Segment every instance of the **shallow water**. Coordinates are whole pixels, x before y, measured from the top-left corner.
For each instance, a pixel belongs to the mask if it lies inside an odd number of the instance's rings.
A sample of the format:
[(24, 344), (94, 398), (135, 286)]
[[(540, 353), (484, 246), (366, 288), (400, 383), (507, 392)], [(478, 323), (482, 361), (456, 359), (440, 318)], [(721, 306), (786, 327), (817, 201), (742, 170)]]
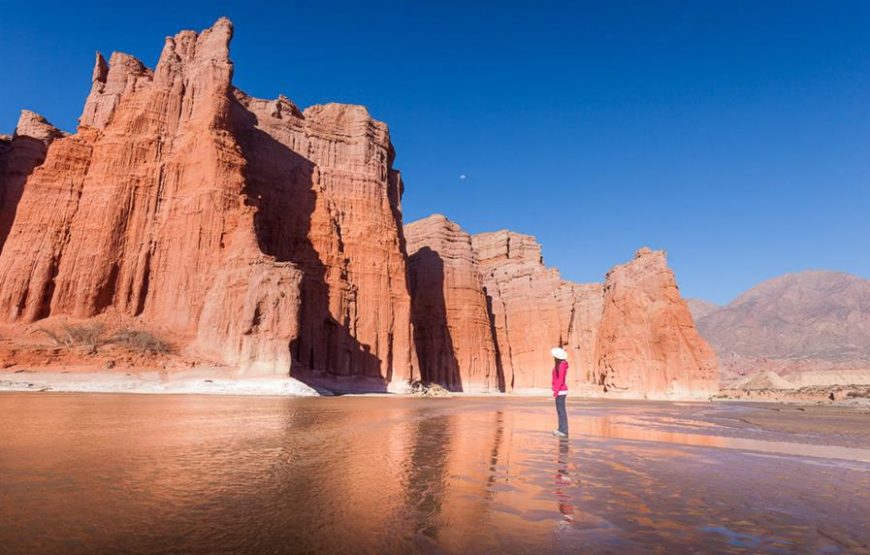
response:
[(559, 441), (550, 434), (555, 418), (552, 401), (541, 399), (265, 398), (245, 397), (47, 394), (0, 394), (0, 552), (13, 554), (90, 553), (858, 553), (870, 552), (870, 532), (865, 527), (870, 509), (870, 445), (862, 440), (841, 441), (813, 430), (813, 412), (785, 414), (776, 418), (805, 419), (806, 433), (780, 433), (752, 426), (750, 415), (771, 409), (734, 405), (619, 402), (569, 400), (571, 439)]

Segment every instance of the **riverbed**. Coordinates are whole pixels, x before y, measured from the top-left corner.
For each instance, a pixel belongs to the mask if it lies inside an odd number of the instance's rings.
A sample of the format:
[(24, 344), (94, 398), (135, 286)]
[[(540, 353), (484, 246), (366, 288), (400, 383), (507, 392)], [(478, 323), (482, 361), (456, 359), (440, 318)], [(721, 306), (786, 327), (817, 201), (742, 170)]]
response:
[(870, 435), (870, 413), (826, 407), (569, 399), (570, 439), (554, 438), (555, 413), (550, 399), (497, 397), (429, 399), (351, 396), (324, 398), (32, 393), (0, 393), (0, 550), (8, 554), (109, 553), (870, 553)]

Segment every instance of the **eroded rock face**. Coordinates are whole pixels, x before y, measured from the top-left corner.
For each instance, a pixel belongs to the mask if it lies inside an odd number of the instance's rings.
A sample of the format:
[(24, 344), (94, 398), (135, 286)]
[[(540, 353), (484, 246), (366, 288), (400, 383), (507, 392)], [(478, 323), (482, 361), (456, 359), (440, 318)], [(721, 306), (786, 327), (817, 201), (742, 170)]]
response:
[(453, 391), (477, 391), (504, 390), (504, 381), (498, 361), (477, 259), (472, 247), (471, 236), (440, 214), (406, 225), (405, 232), (407, 242), (409, 282), (412, 293), (413, 320), (416, 348), (419, 359), (422, 380), (440, 384)]
[(637, 392), (653, 395), (668, 395), (676, 397), (703, 397), (718, 390), (718, 371), (716, 355), (696, 330), (687, 304), (680, 296), (673, 273), (668, 267), (664, 252), (644, 248), (638, 251), (632, 261), (615, 267), (607, 274), (604, 287), (604, 305), (598, 337), (597, 350), (599, 380), (607, 390)]
[(508, 385), (515, 390), (549, 388), (553, 361), (548, 350), (553, 346), (561, 346), (569, 353), (570, 367), (568, 379), (572, 387), (595, 383), (595, 347), (602, 303), (602, 288), (600, 284), (577, 284), (562, 280), (557, 270), (544, 266), (540, 246), (533, 237), (508, 231), (478, 234), (473, 237), (474, 247), (479, 259), (499, 353)]
[(299, 372), (315, 375), (360, 376), (382, 378), (387, 382), (402, 382), (414, 377), (416, 363), (411, 334), (410, 313), (400, 209), (402, 185), (399, 173), (392, 168), (394, 152), (386, 125), (371, 118), (364, 107), (333, 104), (311, 107), (302, 112), (284, 96), (276, 100), (253, 99), (236, 89), (232, 114), (235, 134), (247, 162), (245, 173), (249, 196), (257, 209), (255, 220), (260, 249), (280, 261), (290, 261), (303, 271), (299, 335), (290, 347)]
[(533, 237), (508, 231), (475, 234), (472, 238), (474, 250), (478, 257), (501, 364), (508, 389), (549, 389), (553, 362), (548, 350), (554, 346), (564, 346), (571, 356), (572, 369), (569, 373), (570, 382), (576, 384), (589, 375), (589, 369), (583, 366), (590, 354), (581, 352), (588, 342), (583, 330), (594, 326), (595, 318), (589, 316), (587, 303), (594, 305), (594, 286), (587, 288), (563, 282), (557, 270), (544, 266), (540, 246)]
[[(504, 378), (504, 391), (543, 390), (549, 389), (553, 362), (548, 349), (561, 345), (569, 354), (571, 387), (592, 394), (596, 387), (630, 396), (673, 397), (703, 397), (717, 390), (717, 365), (715, 355), (696, 331), (686, 302), (682, 300), (663, 253), (642, 249), (631, 263), (616, 267), (608, 274), (606, 284), (579, 284), (562, 280), (557, 270), (544, 266), (540, 246), (531, 236), (505, 231), (472, 235), (470, 249), (464, 231), (442, 216), (434, 216), (408, 226), (410, 262), (409, 270), (418, 336), (417, 346), (426, 378), (449, 386), (453, 375), (426, 371), (426, 367), (448, 370), (462, 377), (468, 365), (449, 356), (457, 351), (457, 337), (478, 337), (485, 329), (478, 324), (473, 333), (467, 326), (478, 317), (454, 309), (453, 304), (470, 307), (480, 302), (474, 294), (476, 269), (479, 274), (495, 352), (495, 366)], [(477, 343), (468, 348), (484, 351)]]
[(557, 293), (557, 301), (561, 318), (560, 329), (565, 331), (563, 348), (570, 354), (569, 383), (576, 388), (582, 384), (598, 384), (596, 373), (597, 363), (597, 354), (596, 349), (603, 308), (603, 285), (598, 283), (580, 284), (563, 281)]
[[(84, 319), (110, 309), (134, 316), (195, 340), (194, 346), (204, 354), (227, 359), (243, 368), (257, 364), (261, 355), (269, 353), (286, 340), (253, 327), (246, 348), (232, 354), (234, 324), (200, 319), (206, 302), (249, 309), (232, 315), (241, 322), (287, 317), (268, 313), (274, 305), (245, 303), (250, 293), (242, 288), (228, 286), (222, 276), (261, 260), (253, 224), (254, 210), (246, 200), (245, 161), (232, 134), (230, 118), (232, 65), (227, 54), (233, 26), (224, 18), (200, 34), (187, 30), (167, 39), (155, 72), (128, 55), (114, 53), (108, 64), (98, 55), (93, 75), (94, 82), (76, 134), (57, 142), (40, 168), (28, 181), (10, 237), (0, 261), (0, 312), (7, 320), (28, 322), (51, 315), (65, 314)], [(273, 265), (268, 271), (275, 282), (298, 282), (294, 268)], [(201, 323), (215, 329), (198, 330)]]
[(363, 107), (335, 105), (315, 106), (302, 113), (286, 99), (271, 101), (251, 99), (231, 86), (233, 67), (228, 54), (233, 25), (223, 18), (200, 34), (187, 30), (167, 39), (156, 68), (152, 72), (132, 56), (114, 53), (107, 64), (98, 53), (91, 88), (76, 134), (56, 142), (38, 171), (28, 181), (9, 240), (0, 259), (0, 316), (9, 321), (29, 322), (58, 313), (86, 319), (109, 309), (132, 315), (190, 340), (190, 349), (253, 372), (287, 374), (293, 361), (294, 372), (377, 377), (385, 382), (408, 380), (415, 370), (400, 220), (401, 179), (392, 168), (393, 152), (385, 124), (372, 120)]
[(27, 177), (44, 161), (48, 147), (54, 141), (65, 134), (46, 121), (42, 116), (24, 109), (21, 114), (13, 136), (0, 139), (0, 253), (11, 229)]
[(97, 55), (91, 88), (75, 135), (64, 136), (36, 115), (25, 113), (14, 138), (0, 140), (0, 173), (4, 195), (14, 189), (21, 198), (2, 207), (14, 207), (14, 218), (0, 256), (0, 320), (26, 324), (52, 315), (85, 319), (113, 313), (171, 335), (190, 358), (220, 361), (247, 375), (288, 375), (326, 384), (361, 380), (380, 389), (398, 388), (419, 377), (417, 348), (421, 356), (423, 378), (462, 391), (549, 389), (552, 364), (548, 349), (559, 344), (570, 353), (572, 386), (595, 384), (635, 394), (695, 394), (715, 389), (715, 357), (697, 333), (662, 253), (641, 252), (633, 262), (613, 269), (605, 284), (572, 284), (543, 264), (540, 246), (533, 237), (505, 231), (470, 236), (444, 217), (433, 217), (409, 226), (406, 246), (401, 219), (402, 180), (392, 164), (395, 156), (386, 125), (373, 119), (363, 107), (331, 104), (301, 110), (287, 99), (257, 100), (233, 87), (229, 46), (233, 25), (223, 18), (201, 33), (185, 31), (167, 39), (154, 71), (127, 54)]

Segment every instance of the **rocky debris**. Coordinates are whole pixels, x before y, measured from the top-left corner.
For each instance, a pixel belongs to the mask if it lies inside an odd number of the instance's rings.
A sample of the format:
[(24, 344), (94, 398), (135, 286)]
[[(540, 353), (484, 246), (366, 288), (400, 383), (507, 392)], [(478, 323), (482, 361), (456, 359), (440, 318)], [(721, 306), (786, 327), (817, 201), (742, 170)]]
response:
[(675, 397), (703, 397), (718, 390), (718, 369), (716, 354), (696, 330), (686, 302), (681, 298), (672, 271), (668, 268), (664, 252), (643, 248), (638, 251), (632, 261), (615, 267), (606, 275), (604, 290), (604, 306), (597, 344), (599, 380), (607, 390), (663, 393)]
[(806, 387), (782, 389), (774, 387), (768, 388), (734, 388), (730, 387), (721, 389), (714, 399), (722, 399), (784, 403), (792, 403), (826, 405), (833, 405), (843, 407), (851, 407), (865, 409), (870, 408), (870, 385), (836, 385), (832, 386), (810, 386)]
[(27, 178), (44, 160), (49, 146), (54, 140), (66, 136), (63, 132), (53, 126), (43, 117), (28, 110), (22, 110), (14, 135), (0, 138), (0, 253), (11, 229)]
[(796, 385), (775, 373), (770, 371), (765, 371), (748, 378), (737, 385), (738, 389), (795, 389)]
[(450, 390), (446, 389), (437, 383), (431, 383), (420, 381), (414, 381), (411, 385), (409, 394), (420, 397), (450, 397), (451, 393)]
[(457, 225), (440, 214), (404, 226), (407, 243), (409, 283), (412, 294), (412, 309), (416, 348), (420, 363), (421, 377), (424, 382), (441, 384), (451, 391), (490, 391), (504, 389), (504, 379), (500, 373), (477, 259), (472, 247), (471, 237)]

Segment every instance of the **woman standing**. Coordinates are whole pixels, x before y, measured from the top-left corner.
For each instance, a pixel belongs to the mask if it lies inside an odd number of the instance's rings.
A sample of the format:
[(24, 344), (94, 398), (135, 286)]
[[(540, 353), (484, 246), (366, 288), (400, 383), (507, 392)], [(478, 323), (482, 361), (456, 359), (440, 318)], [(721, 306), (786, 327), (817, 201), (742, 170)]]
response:
[(552, 371), (552, 389), (558, 416), (558, 429), (552, 434), (562, 437), (568, 437), (568, 424), (566, 408), (566, 398), (568, 391), (566, 380), (568, 368), (567, 353), (563, 348), (555, 347), (550, 351), (554, 359), (554, 367)]

